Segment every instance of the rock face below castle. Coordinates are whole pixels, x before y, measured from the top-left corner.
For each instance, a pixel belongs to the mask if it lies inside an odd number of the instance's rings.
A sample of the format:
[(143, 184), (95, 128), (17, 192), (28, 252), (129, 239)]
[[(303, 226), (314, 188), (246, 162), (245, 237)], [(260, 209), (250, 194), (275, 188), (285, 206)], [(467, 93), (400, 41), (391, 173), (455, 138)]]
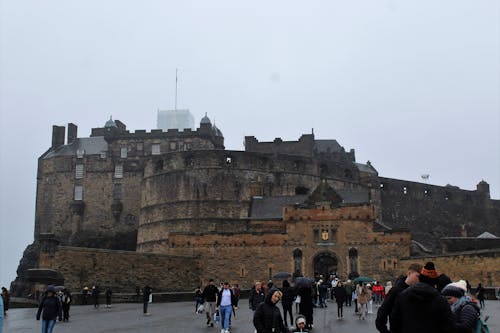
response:
[[(417, 253), (441, 252), (440, 238), (460, 236), (465, 229), (471, 236), (486, 231), (500, 235), (500, 201), (490, 200), (488, 183), (480, 182), (476, 192), (379, 177), (371, 163), (356, 163), (354, 150), (347, 151), (334, 140), (315, 140), (314, 135), (302, 135), (298, 141), (287, 142), (277, 139), (272, 142), (260, 142), (254, 137), (245, 137), (245, 151), (225, 151), (223, 133), (205, 118), (196, 131), (158, 130), (129, 132), (121, 121), (108, 121), (104, 127), (93, 129), (90, 138), (77, 138), (77, 126), (69, 124), (65, 143), (65, 127), (53, 126), (52, 147), (38, 159), (35, 241), (21, 262), (14, 286), (18, 295), (28, 293), (32, 287), (28, 268), (49, 268), (63, 273), (67, 285), (77, 289), (97, 283), (112, 285), (119, 290), (133, 290), (136, 284), (155, 283), (165, 290), (190, 288), (211, 277), (251, 284), (254, 279), (267, 279), (273, 272), (288, 271), (308, 275), (321, 271), (345, 276), (355, 273), (383, 278), (391, 276), (399, 269), (398, 259)], [(142, 275), (132, 282), (121, 278), (121, 273), (134, 274), (138, 267), (164, 267), (173, 273), (159, 277), (158, 269)], [(175, 282), (184, 275), (194, 277), (184, 284)], [(71, 263), (71, 269), (66, 265), (73, 255), (82, 259)], [(47, 239), (52, 237), (58, 246), (46, 246)], [(139, 259), (143, 266), (132, 263)]]

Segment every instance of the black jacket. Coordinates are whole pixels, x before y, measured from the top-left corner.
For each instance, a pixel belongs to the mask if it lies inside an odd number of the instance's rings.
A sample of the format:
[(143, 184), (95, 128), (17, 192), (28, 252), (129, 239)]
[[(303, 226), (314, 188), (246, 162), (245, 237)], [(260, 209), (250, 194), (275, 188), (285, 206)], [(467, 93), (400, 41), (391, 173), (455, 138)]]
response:
[(253, 322), (256, 329), (258, 333), (286, 333), (287, 331), (284, 325), (280, 310), (276, 305), (271, 302), (272, 292), (269, 292), (266, 297), (264, 302), (258, 305), (254, 313)]
[(454, 314), (456, 331), (458, 333), (474, 333), (479, 315), (480, 311), (479, 307), (476, 303), (468, 302), (461, 306), (460, 306)]
[(334, 288), (334, 293), (336, 302), (339, 304), (340, 304), (344, 303), (347, 297), (347, 295), (346, 290), (344, 286), (338, 286)]
[(289, 287), (282, 287), (281, 290), (283, 294), (281, 301), (284, 308), (287, 308), (292, 307), (295, 295), (294, 289), (288, 286)]
[(204, 289), (202, 294), (203, 296), (203, 302), (207, 301), (208, 302), (216, 302), (217, 298), (218, 290), (216, 286), (211, 284), (208, 284)]
[(395, 286), (392, 287), (389, 292), (386, 296), (382, 304), (377, 312), (377, 316), (375, 321), (375, 325), (378, 331), (382, 333), (387, 333), (391, 332), (387, 328), (387, 322), (392, 310), (396, 299), (400, 293), (409, 287), (405, 282), (406, 276), (402, 276), (395, 281)]
[(145, 286), (143, 290), (143, 302), (149, 302), (149, 297), (151, 293), (152, 295), (152, 288), (148, 286)]
[(455, 332), (453, 320), (453, 316), (447, 301), (435, 288), (423, 282), (419, 282), (400, 293), (396, 300), (390, 316), (390, 322), (391, 332), (396, 333), (446, 333)]
[(250, 292), (249, 299), (249, 308), (255, 311), (258, 305), (265, 301), (265, 294), (263, 289), (261, 288), (259, 292), (258, 293), (255, 287), (253, 287)]
[(57, 317), (61, 322), (62, 318), (62, 306), (60, 301), (58, 297), (54, 296), (49, 297), (45, 296), (41, 301), (37, 312), (36, 319), (39, 320), (43, 310), (42, 320), (56, 320)]

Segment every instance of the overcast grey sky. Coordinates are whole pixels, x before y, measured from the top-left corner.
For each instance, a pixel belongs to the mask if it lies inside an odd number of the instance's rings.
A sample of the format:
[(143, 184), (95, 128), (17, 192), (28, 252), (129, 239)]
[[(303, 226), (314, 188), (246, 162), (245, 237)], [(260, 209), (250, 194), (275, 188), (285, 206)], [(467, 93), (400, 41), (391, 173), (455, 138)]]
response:
[(499, 39), (500, 6), (498, 0), (440, 0), (398, 1), (394, 0), (322, 1), (152, 1), (70, 1), (0, 0), (0, 168), (1, 186), (0, 283), (7, 286), (13, 278), (23, 250), (33, 239), (37, 158), (51, 145), (51, 126), (73, 122), (79, 126), (79, 137), (89, 136), (91, 127), (101, 127), (110, 115), (124, 122), (130, 130), (155, 128), (157, 108), (168, 109), (174, 106), (175, 68), (179, 69), (178, 108), (190, 108), (198, 124), (205, 111), (223, 132), (227, 148), (242, 150), (244, 135), (255, 135), (261, 142), (274, 139), (295, 140), (313, 129), (317, 139), (336, 139), (347, 149), (355, 148), (358, 162), (370, 160), (381, 176), (420, 181), (422, 174), (430, 174), (429, 183), (440, 185), (452, 184), (471, 191), (482, 178), (490, 184), (493, 198), (500, 199), (500, 180)]

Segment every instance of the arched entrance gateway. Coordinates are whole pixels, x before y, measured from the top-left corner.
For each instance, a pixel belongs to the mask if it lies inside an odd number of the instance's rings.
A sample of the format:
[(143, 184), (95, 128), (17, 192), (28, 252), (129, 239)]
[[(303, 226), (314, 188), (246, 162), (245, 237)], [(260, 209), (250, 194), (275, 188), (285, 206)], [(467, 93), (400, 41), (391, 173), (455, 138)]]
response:
[(328, 252), (321, 252), (314, 257), (313, 262), (313, 272), (321, 274), (326, 277), (330, 274), (336, 274), (338, 267), (338, 261), (337, 257), (334, 253)]

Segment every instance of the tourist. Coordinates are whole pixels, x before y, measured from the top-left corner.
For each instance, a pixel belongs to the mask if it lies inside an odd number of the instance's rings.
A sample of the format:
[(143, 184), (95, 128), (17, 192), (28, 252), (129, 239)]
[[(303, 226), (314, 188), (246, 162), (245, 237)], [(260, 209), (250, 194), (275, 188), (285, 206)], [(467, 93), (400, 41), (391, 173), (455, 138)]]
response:
[(485, 306), (485, 290), (481, 283), (479, 283), (477, 288), (476, 289), (476, 296), (480, 303), (480, 307), (482, 310)]
[(373, 314), (373, 294), (372, 285), (368, 283), (366, 286), (368, 291), (367, 300), (366, 307), (367, 305), (367, 313), (369, 314)]
[(455, 283), (451, 283), (444, 287), (441, 293), (447, 299), (454, 317), (454, 324), (457, 333), (474, 333), (475, 331), (476, 325), (480, 312), (479, 306), (471, 300), (471, 298), (465, 294), (467, 287), (465, 280), (461, 280)]
[[(203, 304), (203, 296), (200, 285), (195, 290), (194, 299), (195, 297), (195, 313), (197, 313), (200, 305)], [(201, 311), (200, 313), (202, 313)]]
[(46, 291), (46, 295), (41, 301), (35, 318), (39, 321), (42, 316), (42, 333), (52, 333), (57, 317), (61, 322), (62, 318), (62, 308), (61, 304), (59, 300), (55, 294), (55, 289), (53, 286), (49, 286)]
[(63, 316), (63, 321), (69, 321), (69, 314), (70, 306), (72, 299), (71, 300), (71, 295), (67, 289), (63, 289), (62, 292), (61, 302), (62, 306)]
[(240, 284), (236, 284), (232, 287), (234, 298), (235, 296), (236, 302), (236, 306), (238, 306), (239, 300), (241, 295), (241, 291), (239, 285)]
[(300, 315), (296, 317), (295, 326), (290, 329), (290, 333), (309, 332), (306, 327), (306, 320), (304, 316)]
[(152, 288), (148, 285), (146, 285), (143, 289), (143, 315), (145, 316), (149, 316), (150, 314), (148, 311), (148, 306), (152, 301)]
[(222, 290), (219, 293), (217, 299), (217, 308), (220, 312), (221, 324), (222, 330), (221, 328), (221, 333), (229, 333), (230, 318), (233, 311), (238, 309), (236, 299), (234, 295), (232, 290), (229, 285), (229, 282), (224, 282)]
[(367, 286), (362, 286), (364, 285), (360, 282), (356, 288), (357, 299), (358, 309), (358, 313), (359, 319), (365, 320), (367, 311), (367, 304), (369, 300), (370, 298), (371, 300), (371, 292)]
[(253, 311), (255, 311), (257, 307), (260, 303), (264, 302), (265, 298), (265, 293), (262, 287), (262, 283), (257, 281), (250, 291), (249, 300), (249, 308)]
[(99, 308), (99, 300), (100, 290), (99, 286), (94, 285), (92, 288), (92, 296), (94, 304), (94, 308)]
[(3, 329), (4, 313), (4, 306), (3, 299), (4, 298), (0, 297), (0, 333), (2, 333)]
[(337, 309), (338, 319), (342, 319), (343, 317), (343, 305), (346, 300), (347, 296), (347, 292), (344, 286), (344, 284), (340, 281), (338, 281), (335, 288), (334, 289), (335, 300), (337, 304)]
[(420, 333), (424, 332), (429, 333), (444, 333), (455, 332), (451, 310), (445, 298), (441, 296), (435, 287), (438, 275), (433, 262), (428, 262), (421, 271), (419, 277), (419, 282), (400, 293), (396, 300), (390, 316), (390, 329), (391, 333)]
[(350, 279), (348, 279), (344, 285), (344, 287), (346, 291), (346, 300), (345, 304), (347, 307), (351, 307), (352, 305), (352, 294), (353, 288), (352, 283)]
[(375, 302), (376, 305), (379, 306), (384, 298), (385, 293), (385, 289), (378, 281), (376, 282), (375, 282), (372, 288), (374, 294)]
[(305, 316), (307, 322), (306, 327), (310, 330), (313, 326), (313, 305), (312, 286), (302, 285), (297, 290), (297, 296), (300, 297), (299, 309), (299, 313)]
[(111, 303), (112, 291), (111, 287), (107, 287), (105, 292), (106, 302), (106, 306), (107, 308), (111, 308)]
[(217, 299), (218, 289), (215, 285), (214, 279), (210, 279), (208, 285), (204, 289), (202, 294), (207, 321), (206, 324), (213, 328), (214, 324), (213, 322), (215, 310)]
[(282, 292), (274, 288), (269, 290), (268, 294), (265, 299), (265, 301), (258, 306), (254, 313), (253, 321), (255, 329), (259, 333), (285, 332), (286, 329), (283, 323), (281, 313), (279, 309), (276, 305), (280, 300), (282, 296)]
[(0, 288), (2, 289), (1, 296), (3, 300), (4, 308), (3, 312), (5, 317), (7, 316), (7, 312), (9, 308), (10, 298), (9, 291), (4, 287)]
[(293, 309), (292, 311), (295, 294), (294, 290), (290, 287), (290, 283), (286, 280), (283, 280), (281, 290), (283, 294), (281, 301), (282, 301), (283, 314), (285, 327), (288, 327), (287, 320), (288, 315), (290, 318), (290, 326), (293, 326)]
[(411, 286), (419, 282), (419, 276), (422, 269), (421, 265), (417, 263), (411, 263), (407, 270), (406, 276), (402, 276), (397, 279), (393, 288), (392, 283), (388, 282), (388, 286), (390, 286), (389, 291), (386, 291), (386, 296), (382, 304), (378, 310), (377, 315), (375, 322), (375, 325), (378, 331), (382, 333), (389, 333), (387, 326), (388, 320), (393, 308), (396, 299), (401, 292)]

